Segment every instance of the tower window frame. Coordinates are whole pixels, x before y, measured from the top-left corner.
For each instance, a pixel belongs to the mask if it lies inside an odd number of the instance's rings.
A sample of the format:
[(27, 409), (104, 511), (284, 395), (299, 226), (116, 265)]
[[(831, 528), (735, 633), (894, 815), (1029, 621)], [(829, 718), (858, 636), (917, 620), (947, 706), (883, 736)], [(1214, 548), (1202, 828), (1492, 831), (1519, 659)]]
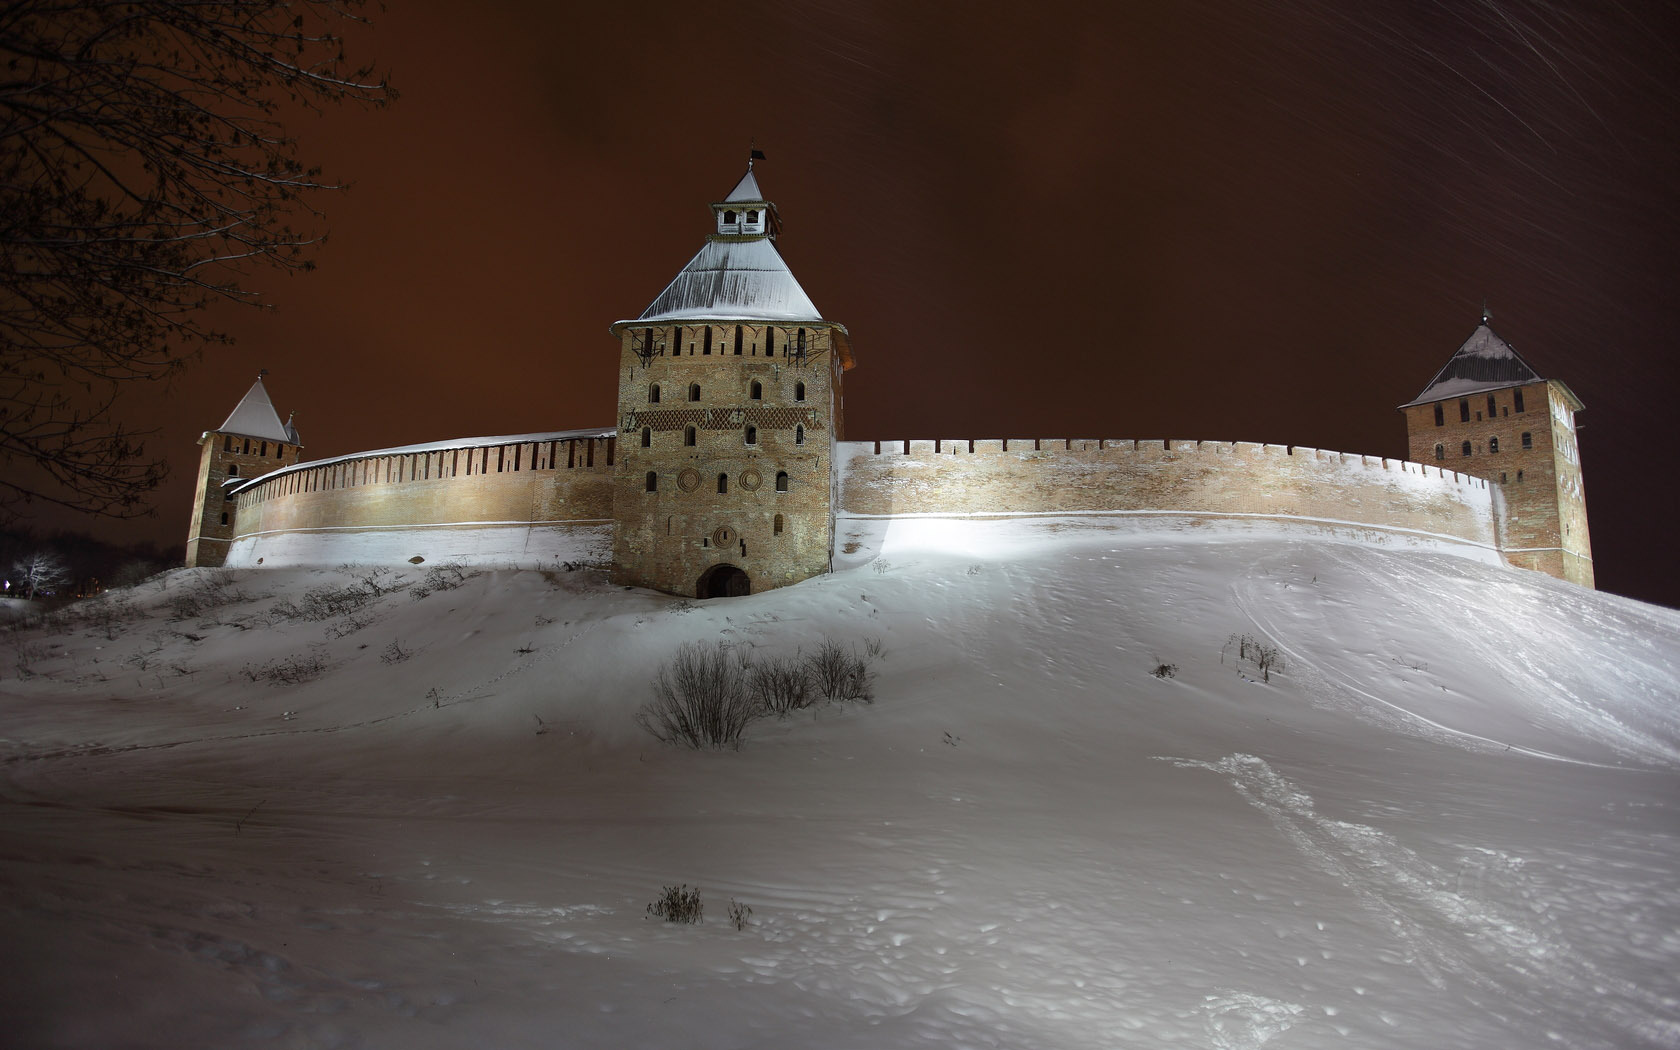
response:
[(697, 429), (692, 425), (685, 426), (684, 437), (684, 443), (685, 447), (697, 447)]
[(1438, 427), (1444, 426), (1444, 405), (1438, 402), (1434, 406), (1434, 425)]
[(1463, 457), (1470, 457), (1473, 453), (1472, 444), (1468, 439), (1462, 442), (1461, 450)]
[(645, 477), (645, 492), (656, 492), (658, 487), (658, 476), (656, 471), (647, 471)]
[(1497, 436), (1491, 436), (1488, 441), (1488, 450), (1490, 454), (1497, 454), (1499, 451), (1499, 441)]
[(779, 493), (787, 493), (789, 490), (790, 479), (787, 471), (779, 471), (776, 476), (775, 481), (775, 491)]
[(1444, 460), (1445, 456), (1443, 443), (1436, 443), (1434, 447), (1434, 457), (1437, 461)]
[(1469, 422), (1471, 409), (1467, 398), (1461, 398), (1459, 402), (1460, 418), (1460, 422)]
[(797, 402), (802, 403), (806, 401), (806, 386), (804, 382), (800, 381), (795, 383), (794, 400)]
[(717, 477), (717, 494), (727, 494), (729, 490), (728, 477), (727, 473), (720, 472)]
[(648, 390), (648, 403), (653, 404), (658, 404), (661, 400), (661, 393), (660, 384), (652, 383)]
[(1521, 435), (1521, 449), (1528, 450), (1533, 448), (1533, 437), (1532, 432), (1523, 432)]
[(762, 400), (763, 396), (763, 392), (762, 383), (757, 380), (753, 380), (750, 385), (749, 392), (749, 399), (754, 400)]
[(651, 427), (644, 426), (641, 430), (641, 448), (651, 448)]
[(758, 445), (758, 431), (756, 426), (748, 424), (744, 429), (744, 444), (749, 447)]
[(691, 383), (688, 388), (688, 402), (699, 402), (701, 399), (701, 386), (697, 383)]

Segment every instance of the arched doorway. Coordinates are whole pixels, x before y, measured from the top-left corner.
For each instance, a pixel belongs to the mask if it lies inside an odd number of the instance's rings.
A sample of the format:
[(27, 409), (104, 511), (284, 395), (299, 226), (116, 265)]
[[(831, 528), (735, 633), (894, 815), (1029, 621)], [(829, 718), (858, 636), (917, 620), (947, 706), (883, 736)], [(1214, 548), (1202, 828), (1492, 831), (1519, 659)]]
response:
[(727, 564), (718, 564), (707, 570), (700, 578), (697, 584), (697, 597), (704, 599), (722, 597), (744, 596), (750, 594), (750, 578), (741, 568)]

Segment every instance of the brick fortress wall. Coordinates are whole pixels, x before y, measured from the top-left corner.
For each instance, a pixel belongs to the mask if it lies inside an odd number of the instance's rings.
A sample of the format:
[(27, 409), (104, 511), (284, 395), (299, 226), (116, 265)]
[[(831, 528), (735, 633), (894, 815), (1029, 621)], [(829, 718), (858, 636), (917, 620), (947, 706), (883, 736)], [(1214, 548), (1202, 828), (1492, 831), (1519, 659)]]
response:
[[(395, 562), (419, 556), (429, 561), (450, 560), (469, 552), (467, 559), (505, 564), (532, 563), (576, 548), (565, 534), (580, 531), (598, 534), (610, 523), (617, 440), (611, 431), (461, 441), (346, 456), (276, 471), (237, 491), (233, 541), (226, 563), (233, 566)], [(463, 531), (486, 534), (464, 543), (459, 537)]]
[(1480, 478), (1410, 462), (1306, 448), (1236, 442), (1056, 439), (842, 442), (836, 451), (841, 474), (838, 514), (849, 517), (1163, 511), (1305, 519), (1426, 533), (1497, 550), (1500, 501), (1495, 488)]

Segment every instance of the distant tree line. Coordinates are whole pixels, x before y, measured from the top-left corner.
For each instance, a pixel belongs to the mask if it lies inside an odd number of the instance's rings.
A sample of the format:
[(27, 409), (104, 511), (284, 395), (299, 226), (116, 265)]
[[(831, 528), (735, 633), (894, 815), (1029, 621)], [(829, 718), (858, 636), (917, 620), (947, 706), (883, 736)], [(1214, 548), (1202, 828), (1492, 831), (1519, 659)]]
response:
[(113, 587), (133, 585), (159, 572), (181, 565), (185, 558), (183, 546), (163, 548), (149, 542), (126, 545), (111, 543), (80, 532), (62, 531), (46, 534), (15, 526), (0, 528), (0, 580), (11, 584), (5, 596), (28, 598), (33, 588), (36, 597), (71, 597), (90, 594)]

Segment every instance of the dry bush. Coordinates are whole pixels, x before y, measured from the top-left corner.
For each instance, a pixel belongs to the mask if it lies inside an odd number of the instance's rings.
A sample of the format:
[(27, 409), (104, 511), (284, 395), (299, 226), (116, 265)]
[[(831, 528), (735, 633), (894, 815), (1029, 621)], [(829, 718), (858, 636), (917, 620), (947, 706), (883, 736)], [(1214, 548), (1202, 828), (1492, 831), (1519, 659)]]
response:
[(797, 654), (793, 656), (771, 656), (751, 665), (748, 670), (748, 684), (754, 703), (768, 713), (783, 716), (808, 706), (813, 698), (810, 677), (805, 664)]
[(690, 890), (685, 884), (679, 887), (664, 886), (660, 898), (647, 906), (647, 913), (650, 917), (661, 918), (668, 922), (693, 924), (703, 922), (703, 906), (699, 889)]
[(759, 711), (749, 690), (746, 667), (729, 648), (719, 643), (688, 643), (681, 646), (673, 659), (660, 668), (653, 684), (654, 698), (643, 706), (636, 715), (637, 723), (663, 742), (694, 748), (738, 748), (743, 732)]
[(850, 702), (873, 703), (874, 672), (870, 668), (870, 656), (826, 637), (815, 652), (805, 658), (805, 665), (815, 692), (829, 702)]

